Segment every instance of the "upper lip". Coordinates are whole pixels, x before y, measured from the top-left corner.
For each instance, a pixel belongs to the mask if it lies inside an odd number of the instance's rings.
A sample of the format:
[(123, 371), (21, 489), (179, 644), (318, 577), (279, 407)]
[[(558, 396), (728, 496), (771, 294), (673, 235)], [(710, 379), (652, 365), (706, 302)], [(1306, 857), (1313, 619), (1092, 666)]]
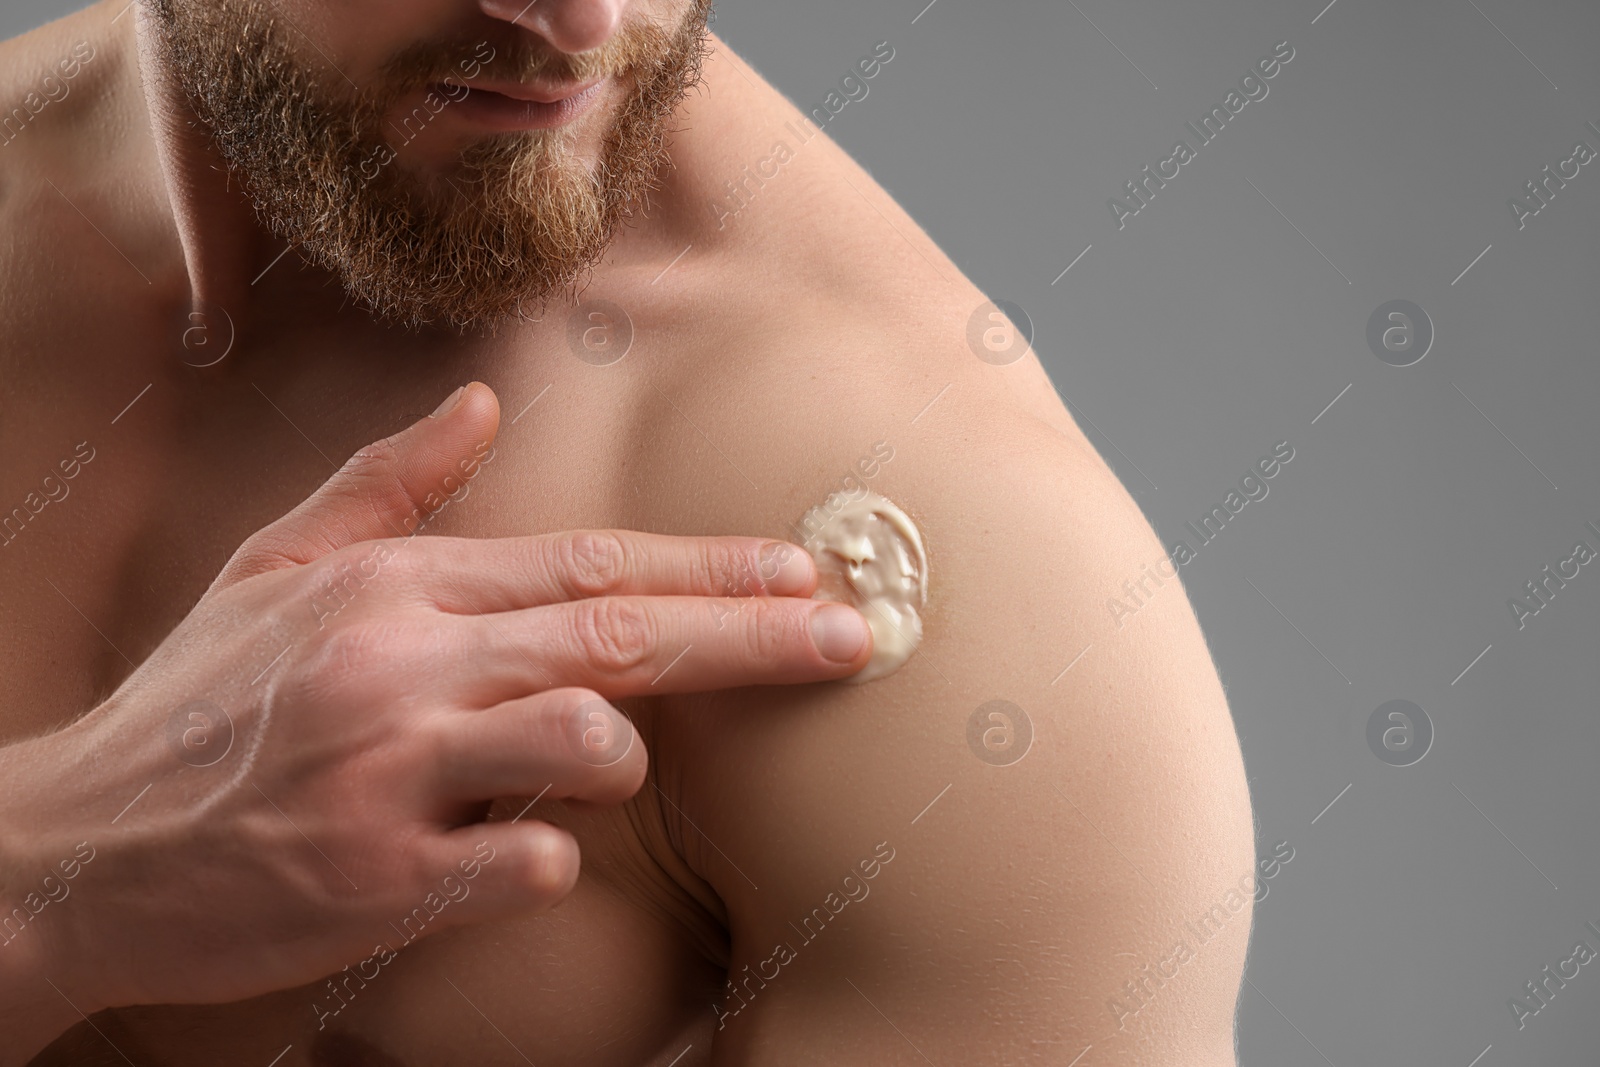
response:
[(491, 92), (524, 102), (545, 103), (555, 103), (580, 94), (600, 83), (604, 78), (598, 77), (587, 81), (563, 83), (482, 82), (451, 79), (447, 84), (461, 85), (473, 90)]

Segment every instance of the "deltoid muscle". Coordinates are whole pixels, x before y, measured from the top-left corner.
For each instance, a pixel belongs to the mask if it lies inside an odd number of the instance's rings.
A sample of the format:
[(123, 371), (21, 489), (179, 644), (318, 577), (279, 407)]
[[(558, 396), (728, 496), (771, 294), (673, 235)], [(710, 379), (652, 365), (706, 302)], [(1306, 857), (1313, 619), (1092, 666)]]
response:
[(922, 637), (922, 613), (926, 605), (928, 577), (927, 556), (920, 533), (906, 513), (882, 495), (864, 490), (855, 495), (837, 492), (807, 512), (800, 525), (807, 535), (804, 545), (816, 562), (820, 582), (815, 597), (851, 604), (863, 613), (872, 631), (875, 649), (867, 666), (844, 681), (863, 683), (893, 672), (912, 656)]

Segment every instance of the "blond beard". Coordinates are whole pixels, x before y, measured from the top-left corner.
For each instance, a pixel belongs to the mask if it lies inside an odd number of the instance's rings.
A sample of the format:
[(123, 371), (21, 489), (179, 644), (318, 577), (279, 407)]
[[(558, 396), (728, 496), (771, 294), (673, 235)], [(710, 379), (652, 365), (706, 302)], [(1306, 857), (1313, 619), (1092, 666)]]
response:
[(682, 23), (671, 32), (647, 21), (628, 25), (603, 48), (571, 58), (499, 53), (483, 69), (518, 81), (549, 70), (572, 80), (619, 74), (633, 81), (592, 170), (571, 150), (565, 130), (494, 135), (473, 143), (439, 176), (423, 176), (394, 159), (383, 130), (386, 115), (403, 93), (442, 78), (462, 56), (423, 44), (389, 63), (395, 83), (376, 94), (336, 89), (333, 78), (306, 67), (288, 43), (290, 35), (257, 0), (150, 0), (152, 22), (165, 61), (223, 157), (239, 175), (264, 225), (299, 249), (311, 263), (338, 276), (351, 297), (383, 320), (413, 327), (438, 324), (490, 333), (510, 315), (527, 316), (557, 294), (574, 290), (598, 262), (621, 226), (641, 211), (668, 160), (667, 140), (675, 108), (700, 78), (710, 0), (695, 0)]

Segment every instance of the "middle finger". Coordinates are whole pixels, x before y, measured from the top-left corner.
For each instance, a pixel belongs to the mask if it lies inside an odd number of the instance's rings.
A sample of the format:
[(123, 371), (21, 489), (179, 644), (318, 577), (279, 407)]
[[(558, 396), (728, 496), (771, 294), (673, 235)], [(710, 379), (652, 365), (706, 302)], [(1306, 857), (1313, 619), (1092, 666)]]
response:
[(610, 697), (703, 691), (766, 684), (794, 684), (839, 679), (858, 672), (870, 658), (873, 641), (865, 619), (855, 608), (833, 602), (790, 597), (731, 598), (680, 596), (625, 596), (594, 598), (486, 616), (458, 617), (471, 655), (470, 675), (462, 680), (470, 692), (459, 694), (471, 702), (498, 701), (556, 686), (584, 686)]

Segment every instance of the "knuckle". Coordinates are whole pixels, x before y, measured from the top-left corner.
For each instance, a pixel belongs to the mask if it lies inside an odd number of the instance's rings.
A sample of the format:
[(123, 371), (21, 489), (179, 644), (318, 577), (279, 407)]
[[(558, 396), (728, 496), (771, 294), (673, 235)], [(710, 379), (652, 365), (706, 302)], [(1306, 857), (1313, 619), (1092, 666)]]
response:
[(393, 441), (387, 437), (373, 442), (354, 453), (343, 465), (334, 477), (333, 481), (341, 482), (347, 479), (360, 478), (391, 466), (397, 455), (397, 449)]
[[(313, 514), (353, 510), (373, 517), (409, 515), (408, 528), (423, 524), (437, 505), (425, 505), (408, 491), (398, 474), (402, 464), (400, 452), (393, 439), (386, 438), (372, 443), (353, 454), (304, 506)], [(389, 526), (397, 532), (401, 532), (401, 522), (391, 519)]]
[(743, 650), (754, 663), (770, 663), (791, 659), (799, 641), (804, 640), (809, 645), (809, 637), (803, 632), (796, 612), (777, 602), (757, 600), (752, 611), (744, 615)]
[(365, 573), (391, 575), (393, 580), (411, 587), (421, 584), (424, 579), (437, 571), (437, 564), (430, 568), (420, 551), (414, 550), (408, 551), (411, 540), (402, 536), (363, 542), (364, 551), (360, 561)]
[(369, 446), (354, 454), (324, 484), (307, 505), (319, 511), (330, 508), (345, 508), (364, 505), (369, 497), (382, 494), (392, 480), (391, 470), (393, 446), (385, 441)]
[(592, 666), (606, 674), (623, 674), (638, 668), (647, 660), (655, 643), (654, 623), (648, 611), (637, 602), (616, 598), (597, 598), (578, 602), (575, 608), (574, 627), (579, 650)]
[(618, 535), (609, 531), (577, 531), (555, 541), (556, 561), (566, 588), (577, 597), (594, 597), (601, 596), (619, 587), (628, 573), (628, 558), (626, 546)]
[(400, 538), (384, 538), (359, 542), (340, 548), (325, 558), (343, 572), (356, 571), (364, 580), (371, 580), (381, 570), (401, 556), (405, 540)]
[(589, 691), (578, 689), (560, 689), (546, 692), (534, 700), (515, 720), (516, 743), (525, 753), (563, 759), (570, 754), (574, 743), (571, 736), (575, 728), (582, 700), (578, 695)]
[(364, 542), (338, 550), (306, 567), (304, 574), (306, 593), (320, 628), (325, 628), (330, 620), (371, 593), (370, 588), (386, 570), (393, 571), (398, 552), (388, 541)]
[(256, 532), (243, 541), (231, 557), (224, 571), (231, 584), (270, 571), (303, 564), (305, 551), (302, 542), (284, 531), (277, 522)]
[(367, 675), (385, 672), (392, 659), (396, 642), (392, 627), (363, 623), (331, 625), (319, 632), (309, 655), (306, 674), (325, 680)]
[(746, 549), (742, 544), (725, 541), (708, 541), (701, 542), (702, 566), (707, 577), (708, 587), (713, 594), (729, 596), (752, 595), (761, 591), (762, 586), (757, 576), (749, 566)]

